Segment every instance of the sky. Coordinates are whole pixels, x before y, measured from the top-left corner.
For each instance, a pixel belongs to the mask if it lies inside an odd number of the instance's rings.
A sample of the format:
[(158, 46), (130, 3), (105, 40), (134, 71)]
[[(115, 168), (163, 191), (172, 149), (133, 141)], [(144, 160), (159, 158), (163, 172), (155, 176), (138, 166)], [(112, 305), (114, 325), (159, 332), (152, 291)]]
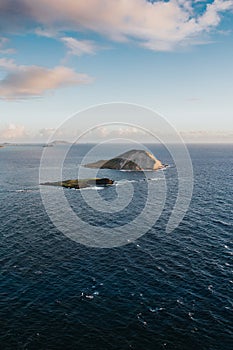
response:
[[(174, 0), (158, 1), (136, 0), (0, 0), (0, 142), (34, 142), (45, 141), (62, 122), (79, 111), (94, 105), (119, 101), (129, 103), (134, 103), (151, 108), (165, 117), (181, 134), (187, 141), (233, 142), (232, 94), (233, 90), (233, 0)], [(115, 121), (109, 115), (109, 122)], [(132, 130), (128, 130), (129, 136)]]

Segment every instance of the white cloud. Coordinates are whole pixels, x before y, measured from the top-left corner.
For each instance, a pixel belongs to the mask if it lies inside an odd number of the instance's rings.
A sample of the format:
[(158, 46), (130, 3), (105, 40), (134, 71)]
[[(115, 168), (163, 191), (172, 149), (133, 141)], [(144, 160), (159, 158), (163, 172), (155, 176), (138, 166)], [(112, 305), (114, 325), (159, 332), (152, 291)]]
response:
[(49, 138), (52, 134), (53, 135), (56, 130), (55, 128), (42, 128), (44, 129), (40, 129), (39, 132), (39, 137), (45, 138)]
[[(20, 17), (22, 26), (26, 17), (29, 23), (37, 22), (37, 25), (55, 30), (65, 31), (67, 30), (80, 31), (84, 29), (93, 31), (101, 34), (113, 40), (120, 41), (134, 40), (140, 45), (152, 50), (171, 50), (180, 45), (197, 43), (200, 39), (200, 36), (213, 30), (220, 24), (221, 18), (221, 13), (233, 9), (233, 0), (215, 0), (211, 3), (206, 3), (206, 7), (204, 12), (200, 14), (196, 13), (194, 7), (196, 1), (186, 0), (177, 0), (149, 2), (146, 0), (55, 0), (15, 0), (15, 8), (17, 8), (17, 21), (19, 26)], [(5, 21), (15, 17), (15, 11), (6, 1), (0, 7), (3, 22), (6, 26), (10, 26)], [(91, 48), (86, 47), (85, 50), (91, 50)]]
[(38, 27), (38, 29), (37, 27), (34, 31), (36, 35), (37, 34), (39, 36), (50, 38), (56, 38), (57, 34), (58, 33), (54, 30), (50, 29), (46, 29)]
[(0, 40), (0, 54), (13, 54), (15, 53), (15, 49), (11, 48), (4, 47), (8, 44), (9, 41), (10, 40), (4, 37), (1, 37)]
[[(181, 46), (203, 43), (206, 34), (216, 30), (220, 23), (222, 14), (233, 9), (233, 0), (215, 0), (211, 1), (187, 0), (159, 0), (152, 2), (145, 0), (42, 0), (20, 0), (8, 1), (0, 1), (0, 30), (7, 32), (14, 32), (21, 27), (33, 30), (36, 34), (58, 39), (62, 36), (64, 42), (72, 54), (80, 55), (84, 53), (96, 53), (96, 47), (94, 43), (86, 40), (77, 40), (63, 34), (68, 31), (81, 32), (85, 30), (95, 32), (113, 40), (122, 42), (133, 41), (139, 45), (152, 50), (163, 51), (169, 51)], [(202, 11), (197, 11), (198, 3), (201, 3)]]
[(51, 69), (39, 66), (32, 66), (16, 65), (14, 60), (0, 59), (0, 65), (7, 73), (5, 77), (0, 82), (0, 97), (4, 99), (16, 99), (23, 98), (40, 96), (48, 91), (63, 87), (90, 83), (92, 80), (87, 74), (80, 74), (69, 68), (64, 66), (58, 66)]
[(98, 49), (97, 45), (92, 41), (86, 40), (78, 40), (74, 38), (70, 37), (62, 37), (61, 40), (66, 46), (68, 49), (69, 50), (68, 53), (72, 55), (80, 56), (84, 54), (95, 54)]
[(0, 131), (0, 136), (1, 140), (6, 141), (14, 141), (23, 139), (28, 136), (26, 132), (25, 127), (21, 125), (16, 125), (12, 123), (5, 128)]
[(12, 70), (17, 69), (17, 66), (14, 60), (12, 59), (1, 58), (0, 61), (0, 67), (1, 67), (7, 70)]
[(148, 133), (145, 132), (139, 128), (131, 126), (118, 126), (111, 125), (107, 126), (100, 126), (86, 133), (85, 132), (81, 138), (81, 141), (90, 142), (107, 140), (120, 139), (125, 139), (138, 140), (143, 139), (143, 138), (148, 140)]

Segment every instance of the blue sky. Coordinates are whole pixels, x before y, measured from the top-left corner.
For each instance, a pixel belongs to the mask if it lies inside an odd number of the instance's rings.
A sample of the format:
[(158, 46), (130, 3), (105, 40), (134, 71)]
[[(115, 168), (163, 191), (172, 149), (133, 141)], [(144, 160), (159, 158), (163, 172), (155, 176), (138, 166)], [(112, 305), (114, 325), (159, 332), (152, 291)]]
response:
[(233, 55), (233, 0), (192, 1), (186, 0), (155, 1), (150, 4), (145, 0), (77, 0), (43, 1), (15, 0), (14, 2), (2, 0), (0, 4), (0, 98), (1, 109), (0, 126), (0, 141), (16, 141), (39, 140), (46, 137), (64, 120), (69, 116), (84, 108), (97, 104), (115, 101), (123, 101), (148, 106), (165, 116), (178, 130), (191, 135), (200, 133), (200, 137), (209, 134), (224, 137), (229, 141), (233, 134), (232, 102), (233, 82), (233, 71), (232, 67)]

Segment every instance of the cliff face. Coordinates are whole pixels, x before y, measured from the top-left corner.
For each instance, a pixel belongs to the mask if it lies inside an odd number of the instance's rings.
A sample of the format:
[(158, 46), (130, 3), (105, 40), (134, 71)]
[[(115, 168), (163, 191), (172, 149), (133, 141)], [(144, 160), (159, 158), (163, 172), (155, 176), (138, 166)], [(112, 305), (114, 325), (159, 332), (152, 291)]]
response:
[(113, 169), (118, 170), (129, 170), (133, 171), (152, 170), (157, 170), (162, 168), (165, 166), (157, 159), (156, 159), (152, 153), (142, 150), (131, 150), (109, 160), (101, 160), (94, 163), (87, 164), (84, 166), (91, 168)]

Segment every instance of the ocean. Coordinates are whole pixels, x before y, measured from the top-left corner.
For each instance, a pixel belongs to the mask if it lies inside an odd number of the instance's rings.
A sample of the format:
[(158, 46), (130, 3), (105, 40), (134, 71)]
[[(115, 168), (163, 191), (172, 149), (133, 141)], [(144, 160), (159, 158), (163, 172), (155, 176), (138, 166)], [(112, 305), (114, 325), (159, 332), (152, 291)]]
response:
[[(164, 208), (158, 220), (149, 231), (131, 243), (117, 247), (99, 248), (85, 245), (70, 239), (56, 228), (47, 213), (42, 202), (39, 183), (39, 170), (41, 155), (44, 150), (41, 145), (26, 145), (8, 146), (0, 149), (0, 195), (1, 199), (0, 222), (1, 243), (0, 252), (1, 271), (0, 298), (0, 349), (42, 349), (109, 350), (113, 349), (158, 350), (162, 349), (181, 350), (231, 350), (233, 342), (233, 301), (232, 297), (233, 279), (233, 240), (233, 145), (188, 145), (194, 172), (194, 190), (190, 206), (180, 225), (171, 233), (166, 233), (166, 225), (177, 195), (178, 184), (175, 164), (165, 148), (155, 145), (146, 145), (158, 158), (170, 166), (163, 171), (167, 184), (167, 195)], [(138, 216), (143, 209), (147, 194), (147, 184), (143, 173), (100, 170), (100, 176), (113, 178), (121, 188), (131, 183), (134, 189), (132, 202), (118, 213), (98, 213), (85, 202), (80, 191), (64, 190), (67, 199), (76, 214), (89, 223), (94, 231), (96, 226), (104, 226), (112, 234), (114, 227), (119, 227)], [(63, 179), (75, 178), (80, 162), (92, 145), (74, 145), (64, 162)], [(98, 159), (121, 153), (121, 145), (108, 145), (95, 155)], [(97, 190), (101, 196), (110, 203), (117, 195), (117, 186)], [(150, 180), (158, 187), (162, 172), (153, 172)], [(54, 158), (62, 145), (52, 148)]]

